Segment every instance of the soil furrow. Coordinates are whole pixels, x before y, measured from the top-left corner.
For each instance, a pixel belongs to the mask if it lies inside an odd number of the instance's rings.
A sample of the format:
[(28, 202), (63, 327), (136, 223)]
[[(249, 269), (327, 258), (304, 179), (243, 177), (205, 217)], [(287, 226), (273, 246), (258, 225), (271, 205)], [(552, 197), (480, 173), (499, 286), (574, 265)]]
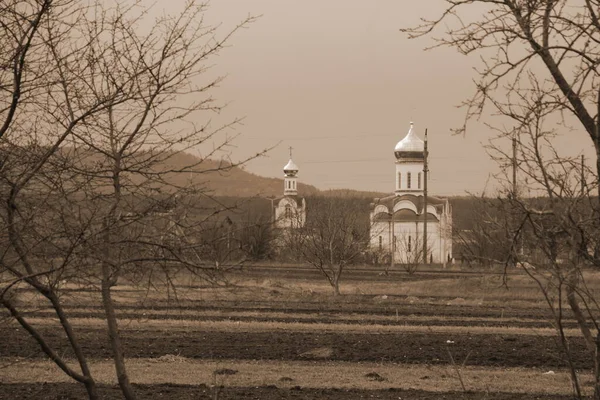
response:
[[(166, 398), (182, 400), (211, 400), (215, 398), (215, 391), (219, 392), (218, 396), (219, 400), (238, 399), (286, 400), (292, 399), (313, 400), (370, 399), (393, 400), (399, 399), (428, 400), (456, 399), (473, 400), (485, 399), (490, 400), (568, 400), (571, 396), (532, 394), (498, 393), (470, 392), (446, 392), (442, 393), (413, 390), (390, 389), (378, 390), (313, 389), (294, 386), (287, 388), (281, 388), (270, 386), (243, 388), (224, 387), (215, 389), (203, 384), (196, 386), (162, 384), (158, 385), (134, 385), (136, 392), (140, 398)], [(37, 400), (41, 398), (48, 399), (80, 399), (86, 397), (85, 392), (80, 385), (59, 383), (60, 384), (6, 384), (0, 385), (0, 399), (12, 399)], [(110, 386), (100, 386), (99, 393), (104, 400), (122, 399), (122, 395), (118, 387)]]
[[(565, 366), (562, 355), (557, 349), (554, 338), (530, 335), (500, 335), (496, 334), (458, 335), (440, 334), (428, 332), (376, 333), (328, 333), (284, 332), (278, 331), (268, 332), (166, 331), (123, 330), (122, 334), (126, 357), (139, 358), (174, 354), (193, 359), (300, 360), (376, 361), (415, 364), (446, 364), (450, 362), (449, 353), (461, 363), (466, 359), (466, 365), (540, 367), (551, 369)], [(0, 357), (17, 357), (25, 354), (38, 358), (44, 357), (37, 344), (20, 328), (0, 328)], [(110, 350), (105, 329), (78, 328), (84, 352), (89, 358), (110, 358)], [(69, 350), (59, 329), (50, 327), (39, 327), (40, 331), (60, 354), (70, 355)], [(571, 346), (573, 362), (577, 368), (592, 368), (581, 338), (571, 338)]]

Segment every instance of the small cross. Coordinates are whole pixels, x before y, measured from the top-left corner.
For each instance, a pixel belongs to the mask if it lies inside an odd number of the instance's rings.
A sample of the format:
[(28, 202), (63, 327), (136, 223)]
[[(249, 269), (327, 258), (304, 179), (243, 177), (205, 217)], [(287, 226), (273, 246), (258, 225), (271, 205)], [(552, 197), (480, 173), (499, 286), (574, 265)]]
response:
[(293, 147), (291, 146), (289, 147), (290, 159), (292, 158), (292, 153)]

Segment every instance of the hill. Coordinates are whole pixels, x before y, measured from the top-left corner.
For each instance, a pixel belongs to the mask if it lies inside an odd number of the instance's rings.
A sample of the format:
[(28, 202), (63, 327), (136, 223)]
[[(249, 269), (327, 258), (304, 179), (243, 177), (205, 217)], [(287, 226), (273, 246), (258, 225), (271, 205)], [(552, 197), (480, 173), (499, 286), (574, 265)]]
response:
[[(170, 183), (180, 186), (190, 182), (195, 185), (200, 185), (206, 188), (214, 197), (240, 197), (247, 198), (257, 196), (268, 197), (281, 195), (283, 191), (283, 179), (263, 177), (249, 172), (242, 167), (231, 166), (229, 162), (209, 159), (201, 160), (193, 155), (186, 153), (180, 153), (170, 159), (167, 168), (182, 168), (187, 165), (198, 164), (194, 169), (197, 173), (188, 173), (172, 174), (167, 178)], [(342, 189), (320, 190), (312, 185), (298, 182), (298, 193), (303, 196), (327, 196), (371, 198), (382, 197), (382, 193)]]
[[(176, 169), (195, 164), (199, 164), (192, 169), (197, 173), (186, 173), (170, 174), (166, 180), (177, 186), (182, 186), (189, 183), (206, 188), (211, 195), (218, 197), (247, 197), (261, 196), (265, 197), (280, 196), (283, 191), (283, 179), (263, 177), (249, 172), (240, 167), (232, 166), (229, 162), (209, 159), (200, 159), (193, 155), (186, 153), (180, 153), (170, 158), (167, 167)], [(313, 186), (299, 182), (298, 191), (300, 195), (307, 196), (319, 194), (320, 190)]]

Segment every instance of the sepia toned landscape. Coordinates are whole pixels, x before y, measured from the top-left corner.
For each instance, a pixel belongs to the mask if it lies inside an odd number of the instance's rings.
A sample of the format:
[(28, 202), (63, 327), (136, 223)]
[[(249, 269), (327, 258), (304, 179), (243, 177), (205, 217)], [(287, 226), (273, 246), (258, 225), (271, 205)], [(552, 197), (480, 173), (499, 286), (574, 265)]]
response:
[(600, 400), (600, 0), (406, 0), (291, 2), (279, 0), (1, 0), (0, 9), (0, 399), (96, 400), (107, 399), (335, 399)]

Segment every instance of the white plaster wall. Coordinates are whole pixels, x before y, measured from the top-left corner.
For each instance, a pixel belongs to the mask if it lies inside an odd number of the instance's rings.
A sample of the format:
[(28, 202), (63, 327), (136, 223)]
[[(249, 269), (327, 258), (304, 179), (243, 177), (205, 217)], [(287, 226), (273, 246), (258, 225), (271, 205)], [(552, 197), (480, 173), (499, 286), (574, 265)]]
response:
[(284, 195), (296, 195), (297, 193), (297, 177), (286, 177), (284, 180)]
[[(408, 256), (402, 253), (406, 250), (408, 240), (408, 236), (412, 236), (411, 245), (413, 252), (415, 245), (422, 247), (423, 222), (396, 222), (394, 225), (394, 236), (396, 236), (396, 250), (394, 258), (398, 262), (406, 262), (414, 259), (413, 255)], [(441, 229), (439, 222), (435, 221), (427, 222), (428, 231), (427, 235), (428, 239), (428, 251), (433, 257), (433, 263), (441, 263), (445, 261), (448, 253), (448, 242), (452, 242), (444, 235), (445, 230)], [(381, 237), (382, 251), (389, 252), (391, 247), (392, 237), (391, 227), (389, 222), (386, 221), (382, 222), (376, 222), (372, 224), (370, 242), (372, 251), (379, 251), (379, 237)]]
[(372, 251), (379, 251), (379, 238), (381, 235), (382, 241), (382, 251), (387, 251), (389, 248), (389, 222), (375, 222), (371, 224), (370, 240), (371, 246)]
[[(423, 191), (423, 166), (424, 166), (422, 162), (409, 162), (405, 163), (396, 163), (395, 184), (396, 192), (400, 191), (401, 192), (413, 193), (416, 191)], [(407, 174), (409, 171), (411, 174), (411, 187), (409, 190), (407, 187)], [(401, 179), (401, 187), (398, 187), (398, 175), (399, 171), (402, 174)], [(421, 173), (421, 189), (418, 188), (418, 174)]]

